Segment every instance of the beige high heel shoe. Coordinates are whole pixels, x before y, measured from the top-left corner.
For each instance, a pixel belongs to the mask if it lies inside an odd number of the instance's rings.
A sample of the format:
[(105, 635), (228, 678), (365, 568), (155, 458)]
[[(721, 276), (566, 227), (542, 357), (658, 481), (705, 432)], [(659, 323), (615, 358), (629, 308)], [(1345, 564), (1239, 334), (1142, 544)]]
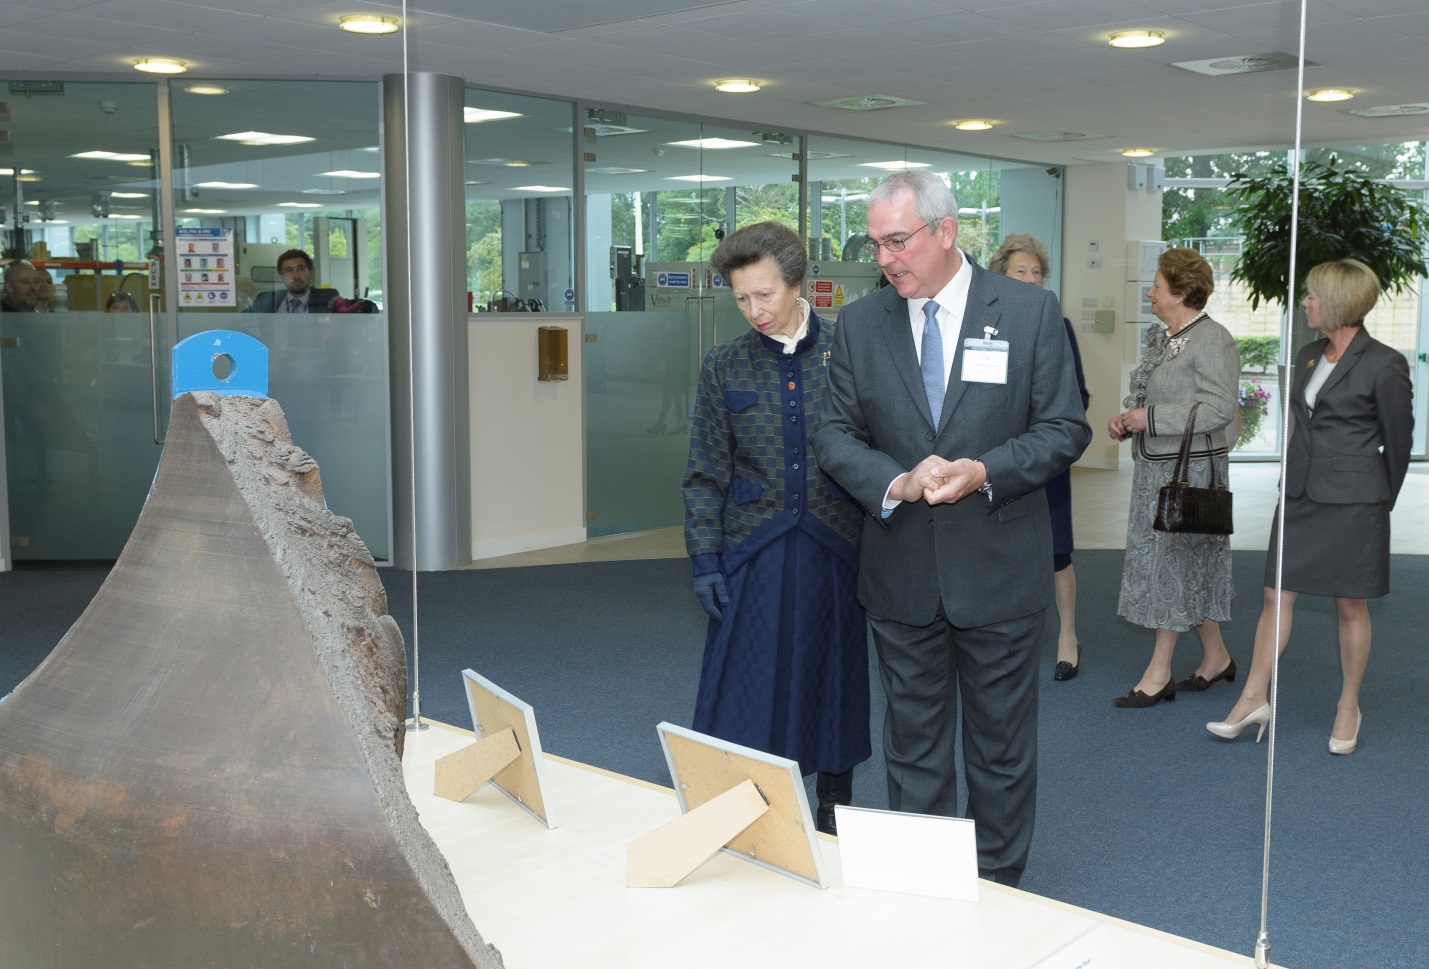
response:
[(1357, 710), (1356, 726), (1354, 736), (1347, 740), (1339, 740), (1332, 735), (1329, 740), (1329, 752), (1336, 755), (1347, 755), (1353, 753), (1357, 746), (1358, 735), (1362, 721), (1362, 712)]
[[(1214, 735), (1223, 739), (1234, 740), (1249, 726), (1257, 723), (1259, 727), (1255, 743), (1260, 743), (1271, 717), (1271, 709), (1269, 704), (1265, 703), (1238, 722), (1232, 723), (1224, 721), (1206, 723), (1206, 729)], [(1351, 748), (1354, 744), (1350, 740)]]

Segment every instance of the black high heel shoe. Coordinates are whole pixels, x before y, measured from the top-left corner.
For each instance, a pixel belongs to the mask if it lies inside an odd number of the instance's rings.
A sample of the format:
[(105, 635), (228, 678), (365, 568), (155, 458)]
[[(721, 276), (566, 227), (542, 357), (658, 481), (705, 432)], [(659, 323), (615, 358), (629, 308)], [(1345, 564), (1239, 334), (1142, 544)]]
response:
[(1177, 685), (1174, 680), (1169, 680), (1163, 688), (1154, 694), (1148, 695), (1139, 690), (1134, 688), (1125, 695), (1114, 699), (1114, 704), (1119, 707), (1128, 708), (1144, 708), (1153, 706), (1164, 699), (1170, 702), (1176, 699)]
[(1080, 645), (1078, 642), (1075, 663), (1064, 661), (1057, 662), (1054, 668), (1053, 679), (1056, 681), (1067, 681), (1076, 677), (1079, 673), (1080, 653)]

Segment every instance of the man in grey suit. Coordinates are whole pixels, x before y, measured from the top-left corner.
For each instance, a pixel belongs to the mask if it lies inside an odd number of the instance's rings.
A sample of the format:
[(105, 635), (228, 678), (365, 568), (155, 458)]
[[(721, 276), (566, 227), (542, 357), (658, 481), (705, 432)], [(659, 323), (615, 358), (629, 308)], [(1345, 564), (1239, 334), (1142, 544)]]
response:
[(1048, 291), (977, 268), (957, 249), (957, 202), (940, 178), (924, 171), (889, 175), (868, 198), (868, 244), (891, 285), (848, 306), (839, 317), (829, 368), (829, 391), (813, 443), (820, 466), (867, 509), (861, 548), (860, 599), (867, 608), (887, 702), (884, 731), (890, 806), (896, 811), (957, 816), (954, 742), (959, 699), (968, 798), (966, 815), (976, 822), (980, 873), (1003, 884), (1018, 884), (1030, 849), (1036, 796), (1037, 650), (1045, 611), (1053, 596), (1050, 522), (1043, 484), (1075, 461), (1090, 441), (1059, 305)]

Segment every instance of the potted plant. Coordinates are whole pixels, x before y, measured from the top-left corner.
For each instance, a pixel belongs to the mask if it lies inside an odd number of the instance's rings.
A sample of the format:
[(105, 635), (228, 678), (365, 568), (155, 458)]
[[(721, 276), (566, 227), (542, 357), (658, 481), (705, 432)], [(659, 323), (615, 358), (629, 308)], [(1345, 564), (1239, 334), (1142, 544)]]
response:
[[(1355, 170), (1342, 168), (1333, 154), (1325, 162), (1305, 162), (1300, 168), (1299, 218), (1293, 302), (1302, 297), (1305, 277), (1315, 264), (1350, 257), (1367, 264), (1378, 276), (1383, 288), (1398, 293), (1429, 272), (1422, 253), (1428, 222), (1423, 204), (1402, 190)], [(1244, 235), (1243, 254), (1231, 276), (1247, 285), (1253, 310), (1261, 301), (1283, 304), (1289, 292), (1293, 174), (1283, 165), (1263, 176), (1234, 175), (1227, 190), (1239, 203), (1231, 222)]]
[(1263, 419), (1268, 415), (1271, 393), (1263, 387), (1258, 377), (1251, 377), (1239, 383), (1238, 401), (1241, 417), (1239, 433), (1233, 447), (1239, 450), (1257, 437)]

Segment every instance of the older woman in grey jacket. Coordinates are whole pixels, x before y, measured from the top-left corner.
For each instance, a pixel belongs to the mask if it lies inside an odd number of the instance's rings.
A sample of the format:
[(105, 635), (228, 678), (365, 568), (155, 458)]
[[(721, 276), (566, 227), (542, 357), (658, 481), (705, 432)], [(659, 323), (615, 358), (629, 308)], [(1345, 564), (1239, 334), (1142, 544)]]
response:
[[(1213, 468), (1222, 481), (1226, 480), (1234, 419), (1238, 413), (1237, 387), (1241, 361), (1234, 339), (1225, 328), (1208, 317), (1204, 309), (1215, 282), (1207, 261), (1193, 250), (1178, 247), (1161, 254), (1154, 283), (1148, 293), (1152, 310), (1164, 326), (1152, 326), (1141, 362), (1132, 373), (1126, 411), (1110, 419), (1109, 432), (1115, 440), (1132, 439), (1134, 470), (1124, 569), (1117, 613), (1136, 624), (1157, 630), (1151, 662), (1131, 691), (1113, 701), (1121, 707), (1148, 707), (1175, 698), (1177, 690), (1199, 692), (1222, 680), (1233, 682), (1237, 669), (1222, 640), (1218, 622), (1229, 620), (1233, 593), (1229, 542), (1227, 536), (1160, 532), (1153, 528), (1158, 492), (1170, 479), (1192, 405), (1198, 405), (1189, 477), (1193, 484), (1207, 485)], [(1193, 675), (1177, 683), (1170, 662), (1180, 633), (1195, 626), (1202, 644), (1202, 660)]]

